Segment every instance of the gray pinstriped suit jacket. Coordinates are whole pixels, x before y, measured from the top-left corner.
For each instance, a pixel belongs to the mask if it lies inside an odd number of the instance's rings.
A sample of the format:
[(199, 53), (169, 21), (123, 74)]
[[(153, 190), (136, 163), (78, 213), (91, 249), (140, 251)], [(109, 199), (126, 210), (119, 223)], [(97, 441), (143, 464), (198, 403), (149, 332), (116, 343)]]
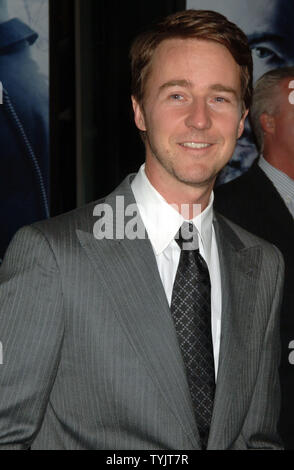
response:
[[(0, 367), (0, 448), (65, 449), (169, 449), (186, 450), (199, 448), (199, 438), (177, 338), (152, 249), (149, 240), (96, 240), (93, 235), (93, 210), (95, 203), (86, 207), (21, 230), (15, 237), (9, 248), (0, 272), (0, 340), (3, 346), (3, 363)], [(277, 249), (217, 215), (215, 225), (220, 255), (223, 296), (220, 359), (214, 408), (208, 449), (279, 448), (280, 444), (275, 430), (279, 409), (279, 389), (277, 371), (279, 357), (278, 318), (283, 270), (283, 261)], [(129, 176), (104, 202), (114, 205), (116, 195), (125, 195), (125, 205), (134, 202)]]

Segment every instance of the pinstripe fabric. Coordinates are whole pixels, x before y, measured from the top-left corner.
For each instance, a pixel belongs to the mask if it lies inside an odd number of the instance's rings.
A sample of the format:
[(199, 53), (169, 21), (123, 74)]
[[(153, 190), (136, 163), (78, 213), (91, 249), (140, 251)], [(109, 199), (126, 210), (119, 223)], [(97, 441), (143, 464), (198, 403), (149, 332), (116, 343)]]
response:
[[(148, 240), (96, 240), (93, 236), (93, 204), (71, 213), (23, 229), (15, 236), (0, 270), (0, 340), (3, 345), (3, 363), (0, 367), (0, 448), (65, 449), (199, 449), (199, 438), (181, 355), (168, 305), (160, 279), (152, 249)], [(215, 222), (220, 254), (224, 295), (220, 360), (214, 409), (208, 445), (209, 449), (280, 447), (275, 427), (279, 406), (277, 368), (279, 350), (277, 325), (283, 266), (280, 253), (273, 247), (220, 217)], [(128, 179), (105, 201), (114, 205), (116, 195), (125, 195), (125, 205), (134, 202)]]

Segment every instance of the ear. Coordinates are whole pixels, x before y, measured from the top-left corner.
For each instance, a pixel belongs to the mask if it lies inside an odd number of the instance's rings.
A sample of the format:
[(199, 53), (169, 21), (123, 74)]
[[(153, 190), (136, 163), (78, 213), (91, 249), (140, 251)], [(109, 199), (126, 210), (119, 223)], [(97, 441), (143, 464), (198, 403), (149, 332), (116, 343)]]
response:
[(270, 115), (266, 113), (262, 113), (260, 117), (260, 123), (264, 133), (271, 134), (274, 132), (275, 126), (275, 121), (274, 116)]
[(240, 138), (244, 130), (245, 122), (246, 118), (248, 114), (249, 110), (247, 110), (249, 109), (245, 110), (241, 117), (241, 119), (238, 127), (238, 131), (237, 138)]
[(141, 108), (141, 106), (134, 97), (133, 95), (131, 98), (132, 99), (132, 103), (134, 114), (134, 120), (136, 125), (138, 129), (142, 131), (146, 131), (145, 120), (143, 112)]

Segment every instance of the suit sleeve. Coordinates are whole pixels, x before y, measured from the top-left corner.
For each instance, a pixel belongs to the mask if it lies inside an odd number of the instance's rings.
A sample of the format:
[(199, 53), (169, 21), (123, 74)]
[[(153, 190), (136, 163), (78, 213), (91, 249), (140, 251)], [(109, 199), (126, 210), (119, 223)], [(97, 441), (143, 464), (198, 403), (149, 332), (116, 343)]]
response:
[(63, 308), (63, 301), (59, 270), (53, 253), (45, 237), (36, 229), (32, 227), (26, 227), (17, 233), (10, 245), (0, 270), (0, 343), (1, 348), (0, 367), (0, 387), (1, 391), (0, 410), (0, 449), (25, 449), (29, 448), (41, 425), (58, 367), (64, 331)]
[[(247, 449), (282, 449), (283, 445), (277, 433), (277, 426), (280, 409), (280, 388), (278, 370), (280, 359), (280, 336), (279, 331), (280, 309), (283, 291), (284, 269), (284, 264), (282, 256), (278, 250), (274, 247), (278, 260), (276, 272), (276, 281), (273, 292), (272, 299), (272, 306), (267, 326), (264, 337), (258, 374), (248, 414), (243, 426), (242, 435)], [(265, 290), (264, 295), (267, 295)]]

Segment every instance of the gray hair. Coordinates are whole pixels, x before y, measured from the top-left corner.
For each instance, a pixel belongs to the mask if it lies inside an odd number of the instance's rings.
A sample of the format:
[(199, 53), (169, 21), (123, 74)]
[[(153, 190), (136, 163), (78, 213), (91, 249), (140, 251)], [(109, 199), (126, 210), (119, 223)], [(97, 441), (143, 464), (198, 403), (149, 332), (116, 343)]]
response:
[(252, 129), (255, 135), (259, 150), (262, 152), (264, 148), (264, 133), (260, 121), (260, 116), (264, 113), (271, 115), (275, 114), (278, 110), (279, 86), (282, 81), (287, 78), (294, 77), (294, 66), (289, 67), (283, 67), (269, 71), (260, 77), (257, 81), (254, 88), (251, 110), (250, 111), (250, 117)]

